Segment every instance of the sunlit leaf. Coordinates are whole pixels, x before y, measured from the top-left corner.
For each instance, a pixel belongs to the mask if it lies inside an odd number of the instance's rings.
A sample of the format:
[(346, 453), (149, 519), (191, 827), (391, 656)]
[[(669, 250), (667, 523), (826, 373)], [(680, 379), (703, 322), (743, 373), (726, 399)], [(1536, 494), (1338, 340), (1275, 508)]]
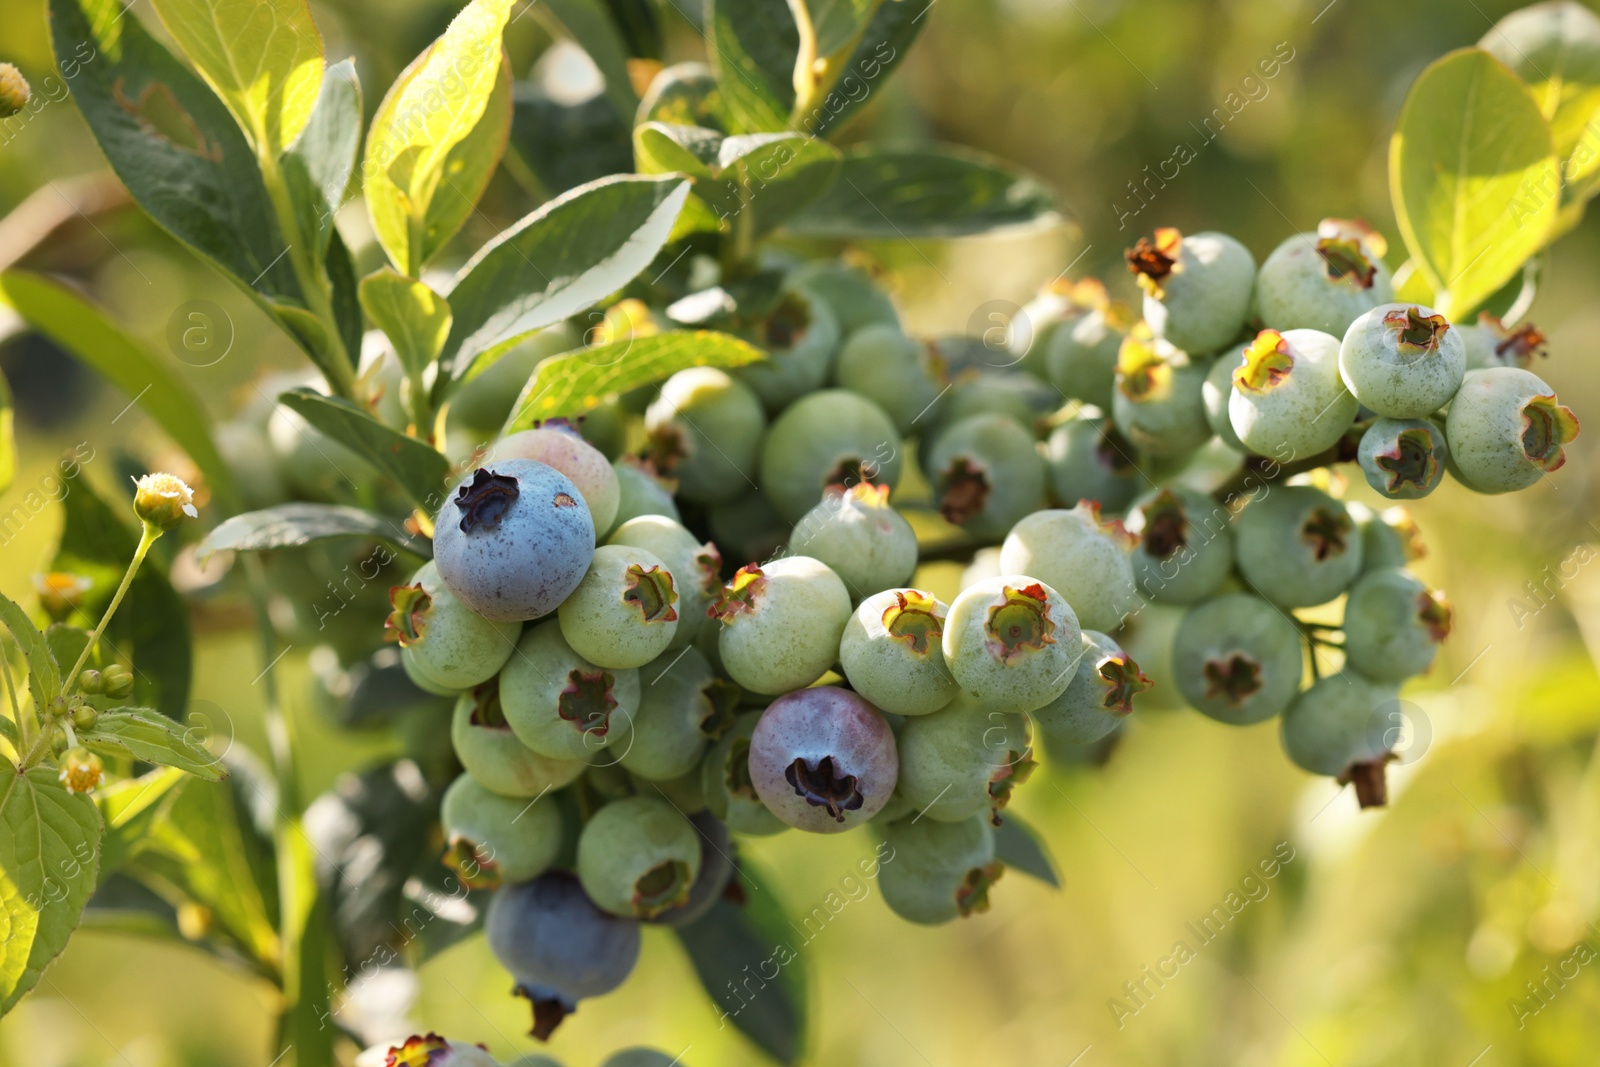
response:
[(300, 502), (293, 502), (232, 517), (213, 529), (197, 548), (197, 557), (202, 563), (215, 551), (261, 551), (302, 546), (320, 540), (338, 538), (376, 539), (417, 554), (429, 554), (429, 543), (411, 536), (400, 521), (349, 506)]
[(308, 388), (300, 388), (280, 395), (279, 401), (306, 419), (313, 427), (359, 454), (381, 473), (392, 479), (419, 504), (431, 511), (439, 504), (449, 472), (449, 461), (426, 443), (387, 427), (354, 403), (322, 394)]
[(404, 368), (418, 375), (440, 352), (450, 329), (451, 313), (448, 302), (423, 283), (399, 274), (386, 267), (362, 280), (360, 284), (360, 303), (375, 325), (386, 334)]
[(363, 121), (361, 88), (353, 60), (347, 59), (327, 69), (309, 122), (283, 155), (282, 164), (303, 236), (313, 241), (319, 256), (327, 247), (337, 210), (343, 205), (358, 156)]
[(707, 40), (709, 57), (717, 73), (729, 127), (738, 132), (766, 132), (786, 129), (795, 100), (793, 74), (801, 38), (787, 0), (707, 0)]
[(174, 767), (207, 781), (219, 781), (226, 776), (226, 770), (217, 757), (204, 747), (196, 736), (172, 720), (151, 709), (134, 707), (123, 707), (101, 713), (91, 729), (78, 732), (81, 743), (92, 750), (161, 766)]

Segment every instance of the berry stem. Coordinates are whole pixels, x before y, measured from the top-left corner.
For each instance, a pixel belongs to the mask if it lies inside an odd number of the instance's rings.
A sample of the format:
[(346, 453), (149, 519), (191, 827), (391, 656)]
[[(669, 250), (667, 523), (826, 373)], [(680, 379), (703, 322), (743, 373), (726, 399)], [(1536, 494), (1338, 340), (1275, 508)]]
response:
[(1282, 481), (1294, 476), (1339, 463), (1356, 461), (1360, 435), (1346, 434), (1339, 442), (1324, 451), (1302, 459), (1291, 459), (1285, 462), (1262, 456), (1247, 456), (1239, 470), (1212, 493), (1215, 498), (1224, 503), (1229, 503), (1243, 496), (1250, 496), (1266, 485)]
[(77, 677), (100, 639), (110, 620), (117, 610), (151, 547), (164, 531), (150, 522), (145, 522), (143, 526), (140, 542), (117, 590), (73, 667), (63, 682), (63, 693), (70, 691)]

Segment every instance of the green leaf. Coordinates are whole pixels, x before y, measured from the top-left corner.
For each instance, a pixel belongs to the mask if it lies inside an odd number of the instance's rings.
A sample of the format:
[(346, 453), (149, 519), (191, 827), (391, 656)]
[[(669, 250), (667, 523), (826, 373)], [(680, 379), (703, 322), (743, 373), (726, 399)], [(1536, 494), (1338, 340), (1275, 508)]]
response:
[(296, 502), (234, 516), (217, 526), (196, 548), (196, 557), (202, 564), (215, 551), (261, 551), (302, 546), (317, 541), (335, 538), (358, 538), (379, 540), (425, 558), (431, 554), (428, 542), (410, 536), (400, 521), (350, 506)]
[(79, 740), (91, 750), (166, 767), (174, 767), (207, 781), (221, 781), (227, 774), (219, 759), (191, 736), (190, 732), (151, 708), (126, 707), (101, 713), (92, 728), (78, 733)]
[[(70, 667), (77, 662), (79, 657), (87, 646), (92, 633), (87, 629), (62, 623), (51, 623), (45, 631), (46, 643), (56, 663)], [(88, 665), (93, 666), (93, 661), (88, 661)]]
[(426, 510), (432, 511), (441, 501), (450, 468), (449, 461), (436, 450), (420, 440), (405, 435), (384, 425), (356, 404), (302, 387), (279, 395), (280, 402), (306, 419), (313, 427), (359, 454), (381, 473), (392, 479)]
[(431, 261), (472, 215), (507, 148), (512, 121), (513, 84), (509, 59), (503, 57), (492, 91), (481, 118), (464, 139), (452, 149), (443, 164), (440, 187), (428, 205), (422, 251), (423, 262)]
[(228, 274), (247, 294), (299, 300), (300, 290), (251, 146), (228, 110), (207, 85), (150, 36), (138, 18), (127, 18), (120, 0), (49, 0), (52, 37), (58, 67), (72, 86), (72, 94), (102, 151), (135, 200), (158, 224)]
[(238, 498), (231, 468), (225, 463), (212, 440), (209, 418), (197, 397), (159, 361), (130, 338), (98, 308), (55, 281), (19, 270), (0, 273), (0, 301), (12, 307), (23, 319), (58, 346), (96, 370), (135, 401), (193, 460), (225, 508), (237, 507)]
[(1409, 252), (1436, 293), (1437, 309), (1451, 315), (1469, 310), (1508, 280), (1548, 240), (1560, 198), (1559, 166), (1552, 147), (1550, 131), (1530, 91), (1503, 64), (1482, 49), (1461, 49), (1434, 62), (1415, 80), (1403, 107), (1390, 145), (1390, 188), (1400, 232)]
[(948, 148), (879, 149), (863, 148), (846, 153), (836, 183), (787, 226), (792, 232), (818, 237), (949, 237), (989, 232), (1007, 227), (1052, 225), (1060, 220), (1054, 195), (1038, 181), (979, 153)]
[[(14, 426), (14, 412), (12, 396), (9, 384), (4, 375), (0, 373), (0, 493), (4, 493), (13, 484), (16, 470), (16, 456)], [(0, 275), (0, 283), (3, 283), (3, 275)]]
[(604, 80), (604, 96), (618, 114), (630, 117), (639, 106), (628, 71), (629, 49), (610, 13), (600, 0), (543, 0), (532, 9), (545, 24), (564, 34), (580, 46), (595, 64)]
[(360, 281), (360, 302), (367, 315), (378, 328), (383, 330), (394, 347), (403, 368), (419, 376), (440, 352), (450, 329), (451, 313), (449, 303), (422, 282), (406, 277), (386, 267)]
[(359, 298), (359, 289), (350, 255), (336, 228), (331, 234), (326, 256), (326, 271), (330, 281), (332, 310), (344, 344), (345, 352), (356, 358), (361, 351), (364, 328)]
[(789, 0), (804, 39), (809, 33), (812, 58), (825, 58), (851, 44), (858, 33), (862, 32), (882, 0)]
[[(802, 927), (790, 922), (768, 881), (748, 859), (740, 858), (739, 871), (747, 902), (739, 906), (722, 897), (701, 920), (677, 932), (705, 989), (727, 1019), (779, 1063), (794, 1064), (802, 1058), (808, 1014), (808, 957), (804, 952), (808, 936), (802, 931), (814, 928), (811, 914), (801, 918)], [(765, 973), (768, 966), (779, 975), (752, 998), (739, 993), (750, 973)], [(818, 907), (826, 922), (832, 913)]]
[(323, 76), (323, 45), (305, 0), (152, 0), (164, 26), (264, 155), (272, 158), (297, 137), (310, 119)]
[(657, 74), (641, 101), (636, 118), (636, 124), (655, 122), (671, 125), (711, 128), (723, 132), (724, 105), (720, 87), (711, 68), (701, 63), (689, 62), (666, 67)]
[(926, 16), (938, 0), (882, 0), (865, 29), (848, 52), (840, 51), (826, 57), (814, 76), (814, 83), (805, 100), (797, 101), (791, 123), (793, 127), (819, 137), (831, 132), (881, 91), (890, 74), (904, 59), (928, 20)]
[(330, 1026), (332, 986), (327, 969), (330, 947), (328, 943), (329, 907), (315, 877), (314, 852), (301, 820), (283, 820), (276, 837), (282, 906), (281, 927), (285, 935), (281, 976), (284, 1003), (280, 1010), (277, 1043), (279, 1058), (292, 1051), (296, 1065), (333, 1064), (337, 1027)]
[(685, 173), (695, 179), (693, 194), (723, 222), (749, 211), (755, 233), (767, 232), (825, 192), (836, 176), (841, 154), (829, 144), (798, 133), (766, 133), (724, 137), (715, 130), (650, 122), (634, 130), (637, 167), (643, 173)]
[(521, 82), (515, 86), (511, 136), (505, 161), (508, 171), (530, 193), (542, 202), (579, 185), (633, 169), (628, 123), (602, 95), (573, 105), (553, 100), (538, 84)]
[(431, 242), (427, 236), (433, 199), (448, 178), (448, 164), (454, 149), (471, 135), (483, 117), (501, 76), (502, 58), (501, 35), (509, 14), (510, 0), (474, 0), (454, 18), (445, 32), (404, 70), (380, 104), (369, 131), (363, 170), (368, 208), (378, 240), (398, 268), (412, 276), (420, 274), (430, 248), (436, 250), (443, 241)]
[(536, 422), (559, 416), (574, 417), (592, 410), (612, 396), (660, 381), (685, 368), (698, 366), (735, 367), (766, 358), (762, 351), (731, 335), (708, 331), (671, 331), (651, 336), (630, 338), (551, 357), (541, 362), (516, 403), (503, 433), (529, 428)]
[(1007, 811), (1003, 820), (994, 833), (996, 855), (1007, 867), (1029, 875), (1055, 888), (1061, 888), (1061, 881), (1055, 866), (1038, 834), (1012, 812)]
[(47, 965), (63, 950), (95, 886), (99, 860), (100, 816), (89, 796), (69, 793), (57, 779), (55, 769), (38, 765), (24, 774), (8, 761), (0, 760), (0, 949), (0, 1014), (7, 1012), (40, 980)]
[(707, 50), (718, 77), (730, 131), (760, 133), (787, 129), (795, 102), (793, 76), (800, 45), (800, 33), (787, 0), (706, 0)]
[(1560, 230), (1569, 229), (1581, 219), (1584, 203), (1600, 190), (1600, 17), (1581, 4), (1568, 0), (1564, 2), (1544, 3), (1515, 11), (1500, 20), (1483, 38), (1480, 45), (1503, 62), (1529, 86), (1543, 116), (1550, 123), (1554, 149), (1563, 166)]
[(335, 214), (343, 204), (357, 160), (362, 128), (362, 93), (352, 58), (328, 68), (308, 123), (282, 157), (282, 166), (302, 233), (312, 243), (319, 257), (326, 251), (333, 230)]
[(718, 153), (725, 138), (719, 131), (703, 127), (675, 125), (651, 121), (640, 125), (634, 129), (634, 147), (637, 169), (642, 174), (661, 174), (684, 173), (698, 180), (710, 181), (719, 172)]
[(97, 884), (101, 885), (144, 845), (156, 820), (160, 818), (189, 777), (185, 772), (176, 768), (162, 767), (137, 778), (123, 780), (96, 790), (94, 797), (105, 826)]
[[(193, 664), (192, 643), (187, 606), (172, 587), (162, 564), (154, 556), (147, 558), (129, 588), (125, 604), (110, 621), (100, 648), (109, 659), (131, 659), (135, 682), (134, 701), (155, 708), (174, 720), (182, 720), (187, 711)], [(97, 623), (123, 576), (137, 545), (138, 535), (124, 517), (133, 518), (131, 498), (123, 497), (114, 505), (98, 494), (88, 479), (79, 479), (61, 503), (65, 513), (60, 545), (49, 569), (82, 575), (93, 582), (72, 621), (89, 627)]]
[(484, 247), (464, 268), (449, 297), (454, 319), (440, 364), (440, 389), (467, 376), (478, 357), (505, 349), (528, 334), (576, 315), (621, 289), (649, 265), (666, 242), (690, 190), (688, 182), (676, 177), (616, 176), (576, 188), (538, 209)]
[(28, 667), (28, 683), (35, 709), (42, 711), (54, 697), (61, 694), (62, 682), (59, 666), (50, 651), (44, 634), (37, 629), (22, 608), (0, 593), (0, 620), (12, 634), (21, 650)]

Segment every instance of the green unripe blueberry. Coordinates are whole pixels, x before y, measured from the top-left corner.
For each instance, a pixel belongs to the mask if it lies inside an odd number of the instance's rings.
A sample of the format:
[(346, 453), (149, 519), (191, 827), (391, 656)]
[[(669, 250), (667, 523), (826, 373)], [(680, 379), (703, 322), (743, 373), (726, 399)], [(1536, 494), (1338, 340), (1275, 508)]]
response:
[(839, 652), (842, 670), (856, 692), (879, 709), (892, 714), (919, 715), (932, 713), (947, 705), (956, 693), (956, 684), (944, 660), (942, 637), (949, 608), (928, 593), (914, 589), (890, 589), (866, 598), (849, 619), (841, 638)]
[(621, 757), (621, 766), (637, 776), (654, 781), (669, 781), (697, 771), (708, 745), (731, 724), (737, 689), (719, 679), (702, 653), (691, 646), (679, 652), (669, 652), (641, 669), (641, 694), (639, 707), (633, 718), (633, 740)]
[(436, 696), (456, 697), (462, 690), (442, 685), (421, 672), (415, 661), (402, 655), (401, 664), (405, 674), (412, 684), (423, 692)]
[(615, 470), (606, 455), (583, 438), (578, 429), (567, 419), (552, 419), (525, 430), (508, 435), (494, 444), (488, 457), (483, 462), (524, 459), (542, 463), (564, 474), (577, 488), (589, 510), (595, 531), (607, 530), (613, 523), (620, 501), (620, 487)]
[(1105, 511), (1119, 514), (1137, 496), (1146, 483), (1137, 465), (1135, 449), (1116, 429), (1111, 420), (1089, 418), (1081, 416), (1054, 428), (1043, 446), (1051, 497), (1058, 506), (1071, 507), (1085, 499), (1099, 502)]
[(577, 654), (564, 639), (559, 622), (551, 620), (529, 628), (500, 676), (500, 699), (506, 720), (522, 744), (551, 759), (586, 761), (598, 755), (599, 750), (621, 741), (618, 751), (625, 749), (641, 687), (636, 669), (606, 670)]
[(1376, 306), (1352, 322), (1341, 342), (1339, 365), (1346, 386), (1363, 406), (1380, 416), (1399, 419), (1425, 417), (1449, 402), (1462, 383), (1466, 362), (1465, 347), (1459, 334), (1442, 315), (1422, 305), (1393, 303)]
[(1255, 295), (1257, 309), (1264, 326), (1275, 330), (1314, 329), (1340, 337), (1360, 314), (1394, 299), (1391, 272), (1381, 259), (1387, 243), (1362, 224), (1340, 219), (1324, 219), (1316, 233), (1300, 233), (1286, 239), (1265, 259), (1257, 276)]
[(1065, 599), (1080, 624), (1091, 629), (1113, 630), (1137, 604), (1133, 567), (1129, 554), (1134, 542), (1119, 521), (1101, 521), (1098, 504), (1087, 501), (1070, 510), (1054, 509), (1035, 512), (1018, 522), (1003, 541), (999, 563), (1003, 573), (1033, 576)]
[(431, 560), (413, 574), (408, 584), (390, 589), (391, 612), (385, 624), (385, 637), (399, 643), (402, 661), (408, 661), (411, 669), (440, 688), (452, 692), (472, 687), (495, 675), (512, 653), (522, 625), (516, 621), (498, 622), (479, 616), (457, 598), (445, 584)]
[(1116, 368), (1121, 343), (1131, 324), (1131, 316), (1127, 308), (1107, 300), (1104, 287), (1096, 281), (1087, 280), (1073, 286), (1072, 305), (1064, 320), (1052, 327), (1042, 340), (1044, 351), (1043, 361), (1047, 378), (1065, 396), (1108, 410), (1112, 402)]
[(619, 480), (619, 502), (617, 514), (610, 532), (614, 532), (627, 522), (635, 518), (647, 515), (663, 516), (674, 521), (681, 521), (681, 515), (673, 497), (674, 483), (661, 477), (649, 461), (625, 455), (612, 462)]
[(1270, 457), (1316, 455), (1337, 443), (1354, 421), (1360, 405), (1346, 388), (1339, 371), (1340, 341), (1332, 335), (1308, 328), (1282, 332), (1264, 329), (1244, 351), (1232, 374), (1233, 389), (1228, 404), (1230, 424), (1238, 440), (1251, 452)]
[(841, 337), (839, 323), (830, 306), (800, 285), (789, 284), (779, 304), (755, 332), (752, 340), (767, 353), (769, 358), (734, 369), (733, 376), (753, 390), (770, 413), (779, 411), (822, 386), (828, 378)]
[(863, 483), (848, 488), (830, 486), (819, 503), (798, 522), (789, 541), (792, 550), (822, 561), (838, 575), (856, 599), (909, 581), (919, 560), (916, 534), (904, 517), (889, 505), (889, 488)]
[(1396, 687), (1371, 681), (1349, 666), (1338, 673), (1323, 677), (1301, 694), (1283, 716), (1281, 730), (1282, 745), (1293, 762), (1311, 773), (1336, 777), (1341, 783), (1354, 782), (1363, 807), (1384, 804), (1383, 766), (1389, 760), (1392, 715), (1387, 711), (1397, 701)]
[(1213, 436), (1206, 412), (1203, 390), (1210, 367), (1209, 361), (1197, 360), (1167, 342), (1143, 337), (1136, 332), (1122, 341), (1111, 413), (1119, 431), (1143, 453), (1166, 458), (1190, 453), (1205, 443)]
[(1358, 451), (1358, 460), (1366, 481), (1376, 491), (1389, 499), (1416, 499), (1431, 493), (1442, 480), (1448, 459), (1448, 449), (1444, 431), (1432, 421), (1424, 419), (1402, 420), (1378, 418), (1363, 432)]
[(926, 427), (931, 408), (945, 387), (943, 360), (934, 344), (909, 337), (896, 325), (875, 324), (864, 327), (849, 337), (838, 357), (835, 380), (841, 388), (857, 393), (881, 407), (890, 416), (900, 434), (908, 434), (920, 423)]
[(977, 414), (954, 423), (933, 438), (927, 460), (940, 512), (947, 521), (962, 527), (979, 540), (998, 540), (1016, 523), (1039, 506), (1045, 494), (1045, 466), (1033, 435), (1014, 420), (1001, 414)]
[(1362, 574), (1378, 570), (1407, 567), (1426, 553), (1416, 522), (1403, 506), (1395, 505), (1377, 514), (1359, 502), (1348, 502), (1347, 507), (1356, 523), (1363, 545)]
[(751, 737), (760, 718), (760, 712), (750, 712), (738, 716), (733, 725), (708, 751), (701, 769), (703, 790), (708, 810), (732, 832), (753, 835), (771, 835), (787, 829), (786, 825), (764, 805), (754, 787), (749, 764)]
[(899, 316), (892, 301), (867, 272), (835, 259), (830, 258), (811, 261), (793, 270), (788, 279), (800, 289), (820, 299), (833, 311), (842, 336), (849, 337), (858, 331), (876, 324), (899, 327)]
[(679, 619), (677, 581), (658, 556), (644, 549), (615, 544), (597, 547), (584, 578), (557, 611), (562, 636), (576, 654), (607, 669), (622, 670), (643, 666), (666, 650), (675, 635)]
[(1090, 744), (1113, 732), (1134, 709), (1134, 698), (1153, 684), (1134, 661), (1110, 636), (1092, 630), (1083, 630), (1081, 637), (1082, 652), (1072, 679), (1061, 697), (1030, 714), (1034, 723), (1054, 741), (1069, 744)]
[(1222, 233), (1205, 232), (1184, 236), (1175, 228), (1156, 229), (1153, 242), (1142, 238), (1126, 255), (1129, 268), (1135, 275), (1144, 294), (1143, 317), (1157, 335), (1183, 351), (1209, 354), (1230, 343), (1239, 333), (1250, 310), (1257, 266), (1249, 250), (1235, 239)]
[(714, 505), (707, 509), (709, 531), (726, 559), (754, 561), (772, 558), (783, 551), (793, 525), (782, 517), (764, 494), (753, 491), (739, 499)]
[(1296, 697), (1304, 668), (1302, 643), (1298, 629), (1284, 613), (1256, 595), (1230, 593), (1199, 605), (1185, 614), (1172, 641), (1173, 676), (1176, 686), (1189, 704), (1213, 719), (1235, 725), (1249, 725), (1282, 713)]
[(621, 1050), (613, 1054), (602, 1063), (599, 1067), (686, 1067), (681, 1057), (674, 1057), (654, 1049), (640, 1047)]
[(469, 774), (463, 774), (448, 786), (442, 799), (440, 818), (446, 838), (445, 864), (455, 870), (462, 883), (473, 889), (495, 888), (504, 882), (519, 883), (533, 880), (554, 862), (562, 846), (562, 819), (555, 803), (548, 799), (529, 802), (492, 792)]
[(952, 385), (933, 410), (918, 421), (925, 439), (933, 440), (958, 423), (975, 415), (994, 414), (1007, 416), (1036, 438), (1039, 424), (1061, 405), (1060, 392), (1030, 374), (1010, 369), (998, 370), (981, 363), (977, 369), (967, 368), (951, 375)]
[(957, 596), (948, 613), (942, 639), (945, 662), (958, 685), (987, 711), (1022, 713), (1039, 708), (1060, 696), (1070, 682), (1080, 651), (1080, 626), (1076, 615), (1060, 593), (1031, 576), (1007, 574), (975, 583)]
[(665, 800), (644, 794), (611, 801), (594, 814), (578, 837), (576, 870), (582, 887), (599, 908), (617, 916), (649, 919), (685, 904), (702, 862), (699, 836), (692, 824)]
[(761, 450), (760, 479), (763, 492), (786, 521), (795, 523), (821, 499), (826, 486), (869, 482), (893, 487), (898, 483), (902, 464), (899, 435), (892, 420), (881, 408), (855, 393), (838, 389), (817, 391), (802, 398), (775, 420)]
[(1397, 683), (1427, 671), (1433, 662), (1439, 645), (1450, 635), (1453, 613), (1447, 600), (1406, 569), (1389, 569), (1364, 574), (1351, 588), (1344, 613), (1345, 649), (1348, 664), (1372, 681)]
[(1187, 605), (1197, 603), (1216, 593), (1232, 571), (1235, 553), (1229, 511), (1206, 494), (1178, 486), (1157, 489), (1129, 510), (1128, 528), (1140, 538), (1131, 555), (1131, 565), (1138, 588), (1148, 598), (1159, 603)]
[(689, 645), (705, 623), (708, 609), (721, 591), (722, 585), (720, 578), (721, 556), (714, 544), (701, 542), (677, 521), (661, 516), (642, 516), (617, 527), (607, 543), (642, 549), (660, 558), (673, 576), (679, 601), (677, 628), (667, 648), (676, 649)]
[(898, 792), (917, 810), (936, 822), (957, 822), (976, 816), (995, 817), (1009, 803), (1013, 789), (1027, 780), (1035, 769), (1027, 715), (993, 712), (967, 693), (959, 693), (949, 705), (937, 712), (907, 719), (900, 729), (897, 742), (900, 761)]
[(1470, 370), (1501, 366), (1515, 367), (1526, 370), (1530, 368), (1536, 356), (1546, 356), (1547, 337), (1532, 323), (1524, 323), (1519, 326), (1508, 326), (1499, 318), (1488, 312), (1480, 312), (1475, 324), (1456, 325), (1466, 351), (1466, 368)]
[(1233, 373), (1237, 366), (1233, 359), (1225, 354), (1213, 361), (1202, 388), (1202, 395), (1208, 423), (1213, 433), (1234, 451), (1245, 453), (1249, 452), (1234, 430), (1229, 413), (1229, 405), (1233, 392)]
[(1565, 464), (1565, 447), (1579, 434), (1579, 421), (1570, 409), (1558, 403), (1554, 390), (1533, 373), (1510, 366), (1469, 371), (1450, 407), (1445, 425), (1451, 471), (1463, 484), (1481, 493), (1501, 493), (1526, 488)]
[(739, 570), (713, 608), (721, 627), (717, 645), (722, 667), (733, 680), (749, 691), (772, 696), (809, 686), (830, 669), (837, 658), (840, 637), (851, 614), (851, 599), (841, 579), (827, 566), (808, 556), (783, 557), (762, 566), (749, 565)]
[(684, 499), (710, 504), (747, 493), (757, 470), (758, 452), (768, 422), (760, 400), (751, 390), (720, 369), (696, 366), (676, 373), (663, 384), (659, 396), (646, 411), (645, 424), (649, 439), (649, 454), (657, 470), (678, 481), (678, 492)]
[(893, 860), (884, 860), (878, 880), (887, 906), (904, 920), (926, 925), (936, 925), (988, 911), (990, 890), (1006, 868), (995, 856), (993, 831), (982, 814), (957, 822), (942, 822), (931, 819), (903, 819), (886, 825), (883, 838)]
[(508, 797), (531, 798), (569, 784), (583, 773), (586, 764), (578, 761), (551, 759), (531, 750), (516, 737), (505, 717), (499, 694), (499, 681), (497, 677), (460, 695), (456, 702), (451, 719), (451, 741), (457, 757), (464, 769), (488, 790)]
[(1251, 502), (1234, 520), (1237, 565), (1248, 584), (1261, 595), (1283, 607), (1306, 607), (1328, 602), (1342, 593), (1361, 570), (1363, 544), (1350, 513), (1342, 502), (1311, 486), (1274, 486), (1265, 495)]

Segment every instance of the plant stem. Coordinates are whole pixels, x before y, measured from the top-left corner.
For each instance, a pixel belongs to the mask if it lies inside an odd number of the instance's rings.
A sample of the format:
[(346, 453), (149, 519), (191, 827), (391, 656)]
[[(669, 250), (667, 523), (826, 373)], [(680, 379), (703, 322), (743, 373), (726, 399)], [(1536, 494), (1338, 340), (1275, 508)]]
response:
[(68, 692), (93, 651), (112, 617), (118, 608), (151, 547), (164, 531), (148, 523), (144, 523), (139, 544), (117, 590), (77, 661), (63, 683), (63, 692)]
[(2, 674), (11, 712), (18, 729), (18, 741), (17, 748), (18, 754), (23, 754), (31, 747), (30, 730), (30, 721), (33, 716), (25, 716), (21, 709), (17, 696), (8, 656), (0, 648), (0, 674)]

